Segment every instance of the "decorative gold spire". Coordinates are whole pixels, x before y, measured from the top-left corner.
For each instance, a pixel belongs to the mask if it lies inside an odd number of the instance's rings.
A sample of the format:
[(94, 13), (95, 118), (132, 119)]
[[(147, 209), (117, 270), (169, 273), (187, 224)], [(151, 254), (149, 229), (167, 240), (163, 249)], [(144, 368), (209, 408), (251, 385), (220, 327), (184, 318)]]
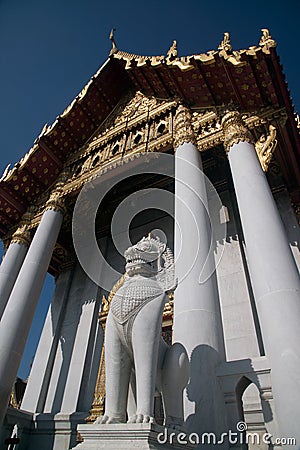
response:
[(112, 48), (109, 54), (110, 56), (117, 52), (118, 50), (117, 46), (116, 45), (114, 37), (114, 32), (117, 30), (114, 28), (113, 27), (110, 33), (109, 38), (111, 40), (112, 44)]
[(278, 46), (277, 45), (277, 44), (270, 34), (269, 30), (265, 28), (261, 29), (262, 33), (259, 43), (259, 45), (265, 53), (270, 53), (270, 48)]
[(233, 144), (238, 143), (242, 141), (253, 142), (253, 140), (250, 132), (245, 125), (241, 115), (238, 111), (231, 111), (226, 113), (224, 117), (222, 118), (221, 125), (223, 129), (224, 135), (224, 146), (227, 153)]
[(175, 115), (174, 122), (174, 141), (175, 149), (184, 143), (191, 143), (196, 144), (196, 137), (194, 131), (192, 127), (192, 118), (190, 110), (185, 106), (183, 104), (179, 104)]

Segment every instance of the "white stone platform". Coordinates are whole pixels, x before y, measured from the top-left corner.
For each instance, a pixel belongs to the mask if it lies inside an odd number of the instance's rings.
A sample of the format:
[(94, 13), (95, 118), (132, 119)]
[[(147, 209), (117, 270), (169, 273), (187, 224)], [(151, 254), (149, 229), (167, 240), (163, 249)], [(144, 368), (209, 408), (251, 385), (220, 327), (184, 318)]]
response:
[(170, 431), (167, 438), (167, 430), (161, 425), (146, 423), (148, 424), (79, 424), (77, 429), (80, 436), (84, 441), (76, 446), (76, 450), (131, 450), (135, 449), (140, 450), (184, 450), (194, 449), (196, 446), (189, 443), (188, 436), (181, 433), (179, 440), (185, 440), (188, 442), (180, 444), (178, 441), (179, 434), (174, 432), (172, 437)]

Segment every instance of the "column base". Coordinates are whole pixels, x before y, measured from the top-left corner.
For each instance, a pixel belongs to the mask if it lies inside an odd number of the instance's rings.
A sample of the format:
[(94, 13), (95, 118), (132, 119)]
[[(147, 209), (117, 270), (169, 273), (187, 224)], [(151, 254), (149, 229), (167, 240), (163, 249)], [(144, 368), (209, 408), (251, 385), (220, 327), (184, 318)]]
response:
[(83, 439), (83, 442), (76, 446), (76, 450), (131, 450), (135, 449), (140, 450), (174, 450), (193, 449), (197, 446), (189, 441), (189, 436), (182, 433), (173, 433), (162, 426), (155, 424), (146, 423), (144, 424), (79, 424), (77, 430), (78, 432), (77, 439)]

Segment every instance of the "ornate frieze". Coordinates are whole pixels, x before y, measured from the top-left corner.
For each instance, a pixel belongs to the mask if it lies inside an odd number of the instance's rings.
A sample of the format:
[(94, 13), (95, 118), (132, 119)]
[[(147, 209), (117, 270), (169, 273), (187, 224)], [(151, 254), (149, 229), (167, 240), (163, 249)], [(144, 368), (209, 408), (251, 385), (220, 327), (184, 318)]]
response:
[[(190, 110), (182, 105), (178, 105), (178, 101), (160, 100), (151, 97), (147, 97), (138, 91), (135, 95), (131, 95), (122, 100), (117, 108), (101, 126), (89, 143), (83, 147), (69, 159), (68, 165), (70, 176), (63, 186), (63, 192), (65, 196), (79, 189), (86, 182), (106, 171), (126, 162), (142, 153), (159, 151), (163, 149), (175, 147), (183, 142), (191, 142), (196, 143), (200, 151), (212, 148), (223, 143), (224, 136), (220, 117), (224, 112), (224, 108), (214, 108), (205, 111), (194, 109)], [(242, 115), (248, 129), (252, 129), (264, 124), (286, 120), (286, 114), (283, 109), (265, 108), (263, 110)]]
[(229, 151), (232, 145), (244, 141), (252, 143), (253, 139), (250, 132), (246, 126), (242, 118), (241, 114), (237, 111), (231, 111), (227, 113), (222, 119), (221, 124), (223, 130), (224, 136), (224, 145), (226, 152), (230, 152)]
[(132, 93), (123, 99), (86, 145), (80, 149), (77, 153), (70, 157), (68, 164), (69, 170), (71, 174), (70, 180), (64, 185), (64, 193), (66, 194), (78, 189), (95, 175), (99, 174), (99, 170), (107, 169), (119, 161), (125, 162), (130, 155), (134, 155), (140, 153), (159, 151), (163, 148), (173, 145), (173, 112), (174, 108), (177, 104), (175, 100), (165, 100), (148, 97), (138, 91), (133, 95)]
[(174, 145), (175, 149), (184, 143), (191, 143), (196, 144), (196, 139), (192, 123), (192, 115), (190, 109), (183, 105), (184, 104), (179, 104), (178, 108), (177, 108), (174, 120)]
[(223, 39), (219, 45), (217, 50), (211, 50), (205, 53), (180, 57), (178, 56), (177, 43), (175, 40), (165, 55), (153, 56), (143, 56), (134, 54), (119, 50), (117, 48), (114, 41), (112, 41), (113, 45), (110, 55), (114, 58), (126, 61), (125, 70), (131, 70), (134, 66), (141, 67), (148, 65), (155, 67), (159, 67), (164, 65), (177, 67), (183, 72), (191, 70), (197, 65), (197, 60), (204, 64), (211, 64), (215, 62), (217, 56), (223, 57), (227, 61), (236, 66), (242, 66), (246, 64), (246, 60), (242, 61), (242, 57), (244, 54), (256, 57), (256, 53), (262, 51), (269, 55), (271, 47), (276, 47), (276, 41), (271, 37), (268, 29), (262, 29), (262, 35), (258, 46), (252, 46), (247, 49), (241, 50), (233, 50), (230, 41), (230, 36), (228, 32), (225, 31)]

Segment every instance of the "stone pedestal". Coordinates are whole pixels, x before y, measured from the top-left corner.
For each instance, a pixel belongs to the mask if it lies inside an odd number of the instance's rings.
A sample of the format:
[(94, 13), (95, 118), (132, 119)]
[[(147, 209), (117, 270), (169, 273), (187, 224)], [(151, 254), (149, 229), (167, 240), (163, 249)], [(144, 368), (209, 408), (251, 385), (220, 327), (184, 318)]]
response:
[(85, 424), (78, 425), (78, 438), (83, 439), (83, 442), (76, 446), (76, 450), (131, 450), (135, 449), (140, 450), (169, 450), (184, 449), (188, 450), (197, 447), (189, 442), (189, 436), (184, 434), (177, 434), (168, 432), (164, 427), (156, 424), (144, 423), (146, 424), (107, 424), (103, 425), (93, 424)]

